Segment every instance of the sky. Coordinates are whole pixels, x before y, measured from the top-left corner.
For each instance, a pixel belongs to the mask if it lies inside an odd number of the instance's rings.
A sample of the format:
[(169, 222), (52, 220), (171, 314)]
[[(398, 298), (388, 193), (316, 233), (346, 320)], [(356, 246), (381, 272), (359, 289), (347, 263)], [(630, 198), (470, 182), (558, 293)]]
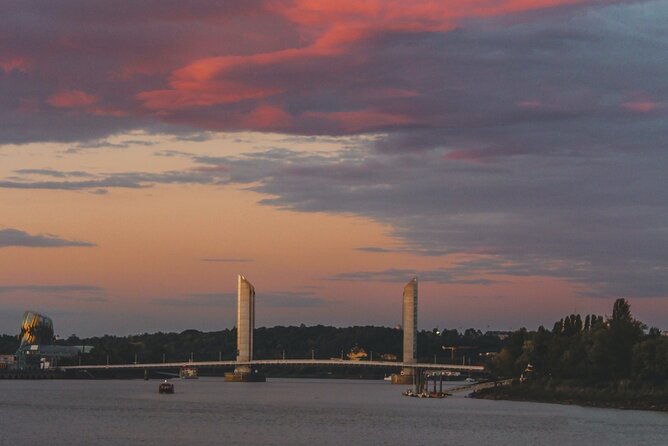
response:
[(58, 335), (93, 335), (232, 328), (236, 322), (236, 276), (243, 273), (256, 287), (256, 325), (399, 325), (403, 287), (415, 274), (419, 279), (419, 329), (476, 327), (484, 331), (548, 326), (569, 313), (610, 314), (614, 299), (628, 298), (634, 315), (648, 324), (668, 330), (668, 26), (668, 3), (661, 1), (507, 0), (382, 0), (114, 1), (21, 2), (0, 0), (0, 253), (0, 333), (17, 334), (24, 309), (51, 315)]

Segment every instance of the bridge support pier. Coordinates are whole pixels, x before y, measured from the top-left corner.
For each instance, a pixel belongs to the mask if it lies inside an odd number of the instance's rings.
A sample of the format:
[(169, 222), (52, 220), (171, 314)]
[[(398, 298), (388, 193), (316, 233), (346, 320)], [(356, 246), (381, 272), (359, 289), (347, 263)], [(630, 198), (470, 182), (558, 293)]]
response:
[(225, 373), (224, 378), (224, 382), (266, 382), (266, 377), (255, 370), (254, 372), (237, 372), (239, 371)]
[(391, 384), (394, 384), (409, 385), (413, 383), (413, 376), (411, 373), (410, 375), (406, 374), (392, 374), (391, 377)]

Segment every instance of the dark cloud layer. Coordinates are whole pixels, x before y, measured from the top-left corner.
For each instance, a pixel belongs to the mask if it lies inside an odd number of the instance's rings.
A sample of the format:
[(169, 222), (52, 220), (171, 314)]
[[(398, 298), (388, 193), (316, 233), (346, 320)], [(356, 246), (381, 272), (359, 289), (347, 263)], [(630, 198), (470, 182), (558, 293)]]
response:
[[(444, 268), (434, 270), (420, 271), (396, 268), (378, 271), (365, 271), (341, 273), (332, 277), (331, 280), (348, 281), (381, 282), (402, 283), (407, 281), (411, 277), (418, 277), (420, 281), (447, 284), (482, 285), (488, 285), (500, 282), (498, 281), (472, 276), (466, 279), (467, 275), (461, 277), (454, 271)], [(503, 270), (502, 274), (508, 274), (510, 271)]]
[[(76, 284), (55, 285), (35, 284), (25, 284), (21, 285), (6, 285), (0, 286), (0, 297), (5, 295), (9, 296), (25, 294), (47, 297), (48, 299), (41, 300), (42, 303), (53, 302), (53, 299), (64, 301), (70, 301), (79, 303), (90, 304), (102, 303), (108, 301), (104, 288), (92, 285)], [(14, 296), (13, 300), (16, 300)]]
[[(584, 285), (588, 296), (668, 297), (668, 205), (666, 199), (668, 87), (668, 7), (665, 1), (577, 2), (567, 7), (508, 9), (508, 2), (471, 2), (456, 13), (439, 1), (429, 18), (405, 2), (397, 2), (380, 12), (347, 10), (345, 5), (315, 12), (299, 2), (257, 3), (241, 8), (211, 5), (187, 12), (170, 3), (157, 17), (137, 13), (135, 20), (55, 5), (41, 11), (21, 2), (0, 18), (1, 71), (0, 142), (21, 142), (51, 139), (80, 141), (121, 130), (175, 125), (204, 130), (262, 130), (307, 135), (331, 135), (379, 132), (375, 142), (326, 155), (278, 149), (239, 156), (193, 156), (177, 151), (159, 151), (162, 156), (181, 156), (193, 162), (188, 169), (158, 173), (132, 172), (85, 176), (47, 171), (17, 171), (18, 177), (0, 180), (0, 188), (102, 191), (118, 187), (139, 188), (160, 184), (243, 185), (264, 195), (263, 204), (291, 210), (361, 215), (390, 225), (403, 247), (361, 247), (362, 251), (378, 254), (388, 250), (436, 255), (463, 254), (494, 260), (493, 264), (459, 266), (466, 269), (423, 271), (432, 281), (475, 280), (471, 275), (550, 275)], [(340, 279), (387, 279), (387, 270), (340, 275)], [(71, 26), (85, 16), (89, 26)]]
[(199, 260), (203, 261), (201, 262), (216, 263), (244, 263), (253, 262), (253, 260), (252, 259), (244, 258), (203, 258)]
[[(391, 224), (397, 237), (406, 244), (398, 250), (429, 254), (446, 253), (496, 258), (494, 262), (460, 265), (457, 271), (442, 271), (433, 280), (444, 282), (475, 280), (461, 275), (545, 275), (562, 278), (586, 285), (593, 295), (612, 296), (655, 297), (668, 295), (668, 226), (668, 213), (661, 172), (668, 168), (665, 159), (641, 158), (629, 153), (581, 154), (578, 158), (529, 155), (500, 159), (489, 163), (474, 163), (449, 159), (440, 151), (412, 154), (380, 154), (366, 149), (342, 152), (339, 157), (283, 152), (281, 160), (270, 152), (265, 159), (260, 155), (199, 160), (229, 166), (229, 182), (248, 183), (252, 190), (268, 195), (261, 203), (281, 208), (310, 212), (357, 214)], [(368, 248), (364, 251), (377, 252), (384, 250)], [(454, 272), (459, 278), (448, 277)]]
[[(184, 128), (207, 130), (255, 130), (314, 135), (351, 134), (374, 131), (402, 132), (381, 145), (385, 150), (402, 150), (454, 143), (486, 155), (528, 150), (518, 145), (493, 145), (492, 129), (516, 126), (606, 117), (623, 121), (632, 114), (664, 115), (666, 90), (661, 86), (665, 64), (657, 55), (665, 49), (665, 5), (661, 2), (558, 0), (527, 2), (474, 0), (452, 4), (436, 0), (387, 1), (377, 3), (335, 2), (329, 5), (298, 0), (271, 1), (227, 2), (200, 1), (184, 6), (175, 2), (4, 2), (0, 24), (1, 143), (51, 140), (84, 141), (135, 129), (179, 132)], [(466, 137), (474, 132), (487, 137), (483, 147)], [(550, 137), (561, 141), (569, 137), (552, 133)]]
[(89, 242), (65, 239), (53, 234), (39, 234), (33, 235), (17, 229), (9, 228), (5, 229), (0, 229), (0, 248), (7, 247), (21, 247), (44, 248), (75, 247), (91, 247), (96, 245)]

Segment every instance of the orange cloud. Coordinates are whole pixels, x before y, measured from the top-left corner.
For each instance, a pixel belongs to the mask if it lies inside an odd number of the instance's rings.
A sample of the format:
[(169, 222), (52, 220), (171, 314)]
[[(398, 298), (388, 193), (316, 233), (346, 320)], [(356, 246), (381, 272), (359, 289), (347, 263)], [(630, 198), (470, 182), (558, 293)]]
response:
[(80, 90), (62, 90), (50, 96), (49, 97), (46, 102), (50, 105), (57, 108), (80, 108), (89, 106), (97, 102), (97, 97), (84, 92)]
[(629, 101), (622, 104), (622, 107), (630, 111), (641, 113), (646, 113), (651, 112), (663, 107), (663, 103), (657, 102), (650, 100), (638, 100), (634, 101)]

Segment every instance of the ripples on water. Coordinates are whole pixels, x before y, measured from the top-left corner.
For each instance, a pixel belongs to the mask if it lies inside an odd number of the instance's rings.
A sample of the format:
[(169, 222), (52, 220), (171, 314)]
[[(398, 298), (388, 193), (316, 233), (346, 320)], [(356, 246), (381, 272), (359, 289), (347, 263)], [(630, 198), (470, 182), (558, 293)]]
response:
[(270, 379), (267, 383), (225, 383), (215, 377), (186, 381), (174, 380), (176, 392), (173, 396), (157, 394), (158, 381), (0, 381), (0, 446), (36, 444), (63, 445), (342, 445), (536, 445), (624, 445), (668, 445), (668, 414), (663, 413), (586, 408), (561, 405), (475, 400), (459, 395), (439, 401), (401, 397), (403, 387), (376, 381)]

